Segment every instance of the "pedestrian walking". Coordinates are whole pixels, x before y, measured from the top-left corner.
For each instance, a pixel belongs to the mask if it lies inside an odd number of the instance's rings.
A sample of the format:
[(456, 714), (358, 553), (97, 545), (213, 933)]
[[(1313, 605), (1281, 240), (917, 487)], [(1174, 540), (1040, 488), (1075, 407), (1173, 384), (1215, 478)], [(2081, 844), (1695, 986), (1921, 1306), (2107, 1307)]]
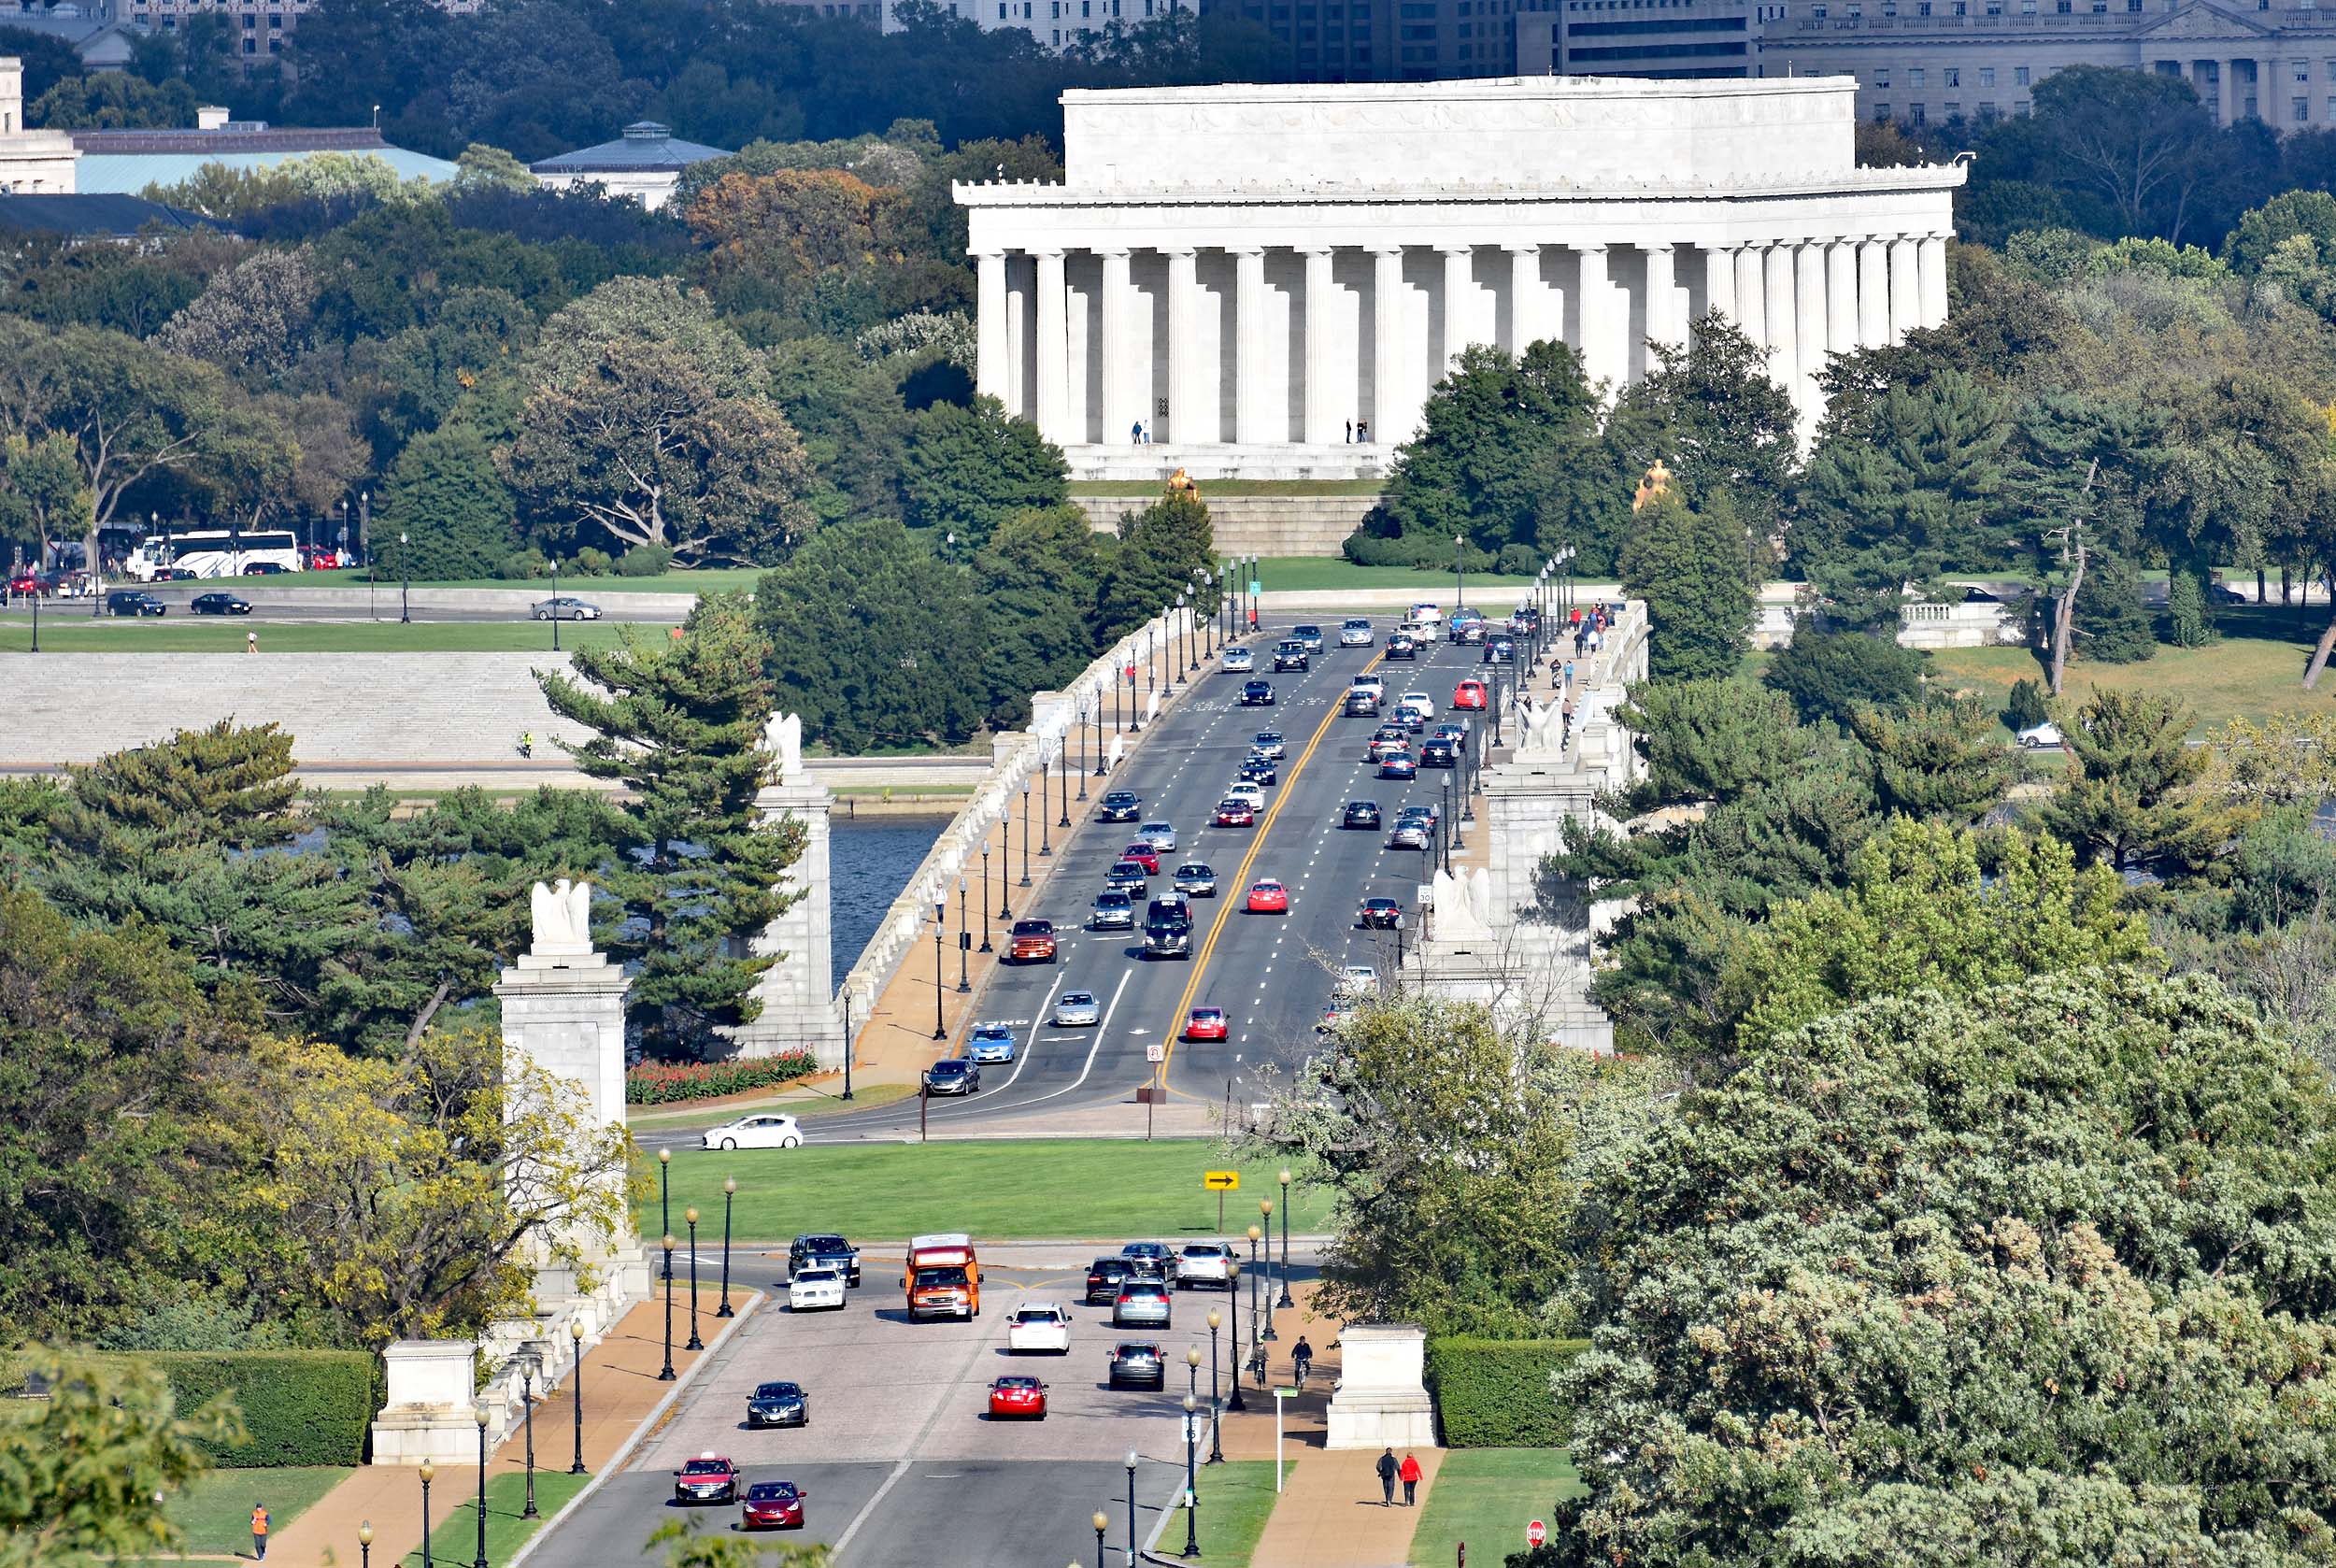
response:
[(263, 1504), (255, 1501), (250, 1520), (250, 1527), (254, 1544), (254, 1561), (265, 1561), (271, 1519), (268, 1511)]
[(1383, 1488), (1383, 1507), (1392, 1506), (1395, 1485), (1399, 1472), (1399, 1465), (1390, 1447), (1384, 1451), (1375, 1467)]
[(1422, 1476), (1422, 1469), (1415, 1455), (1407, 1452), (1403, 1458), (1399, 1468), (1399, 1475), (1403, 1486), (1403, 1501), (1406, 1507), (1416, 1506), (1416, 1489)]
[(247, 654), (256, 654), (259, 650), (256, 631), (247, 631)]

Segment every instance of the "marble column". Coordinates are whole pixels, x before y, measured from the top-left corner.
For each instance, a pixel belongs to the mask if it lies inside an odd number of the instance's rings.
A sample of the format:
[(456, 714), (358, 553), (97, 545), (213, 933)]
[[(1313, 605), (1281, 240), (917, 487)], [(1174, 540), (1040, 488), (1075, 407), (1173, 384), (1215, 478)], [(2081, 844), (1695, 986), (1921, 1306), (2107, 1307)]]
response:
[(1407, 437), (1410, 416), (1409, 401), (1402, 390), (1403, 250), (1399, 246), (1373, 249), (1373, 390), (1370, 406), (1371, 433), (1375, 443), (1390, 448)]
[(1725, 317), (1732, 325), (1736, 321), (1736, 256), (1733, 248), (1707, 247), (1702, 249), (1705, 288), (1705, 313)]
[(1035, 422), (1043, 435), (1061, 446), (1085, 442), (1085, 432), (1071, 432), (1066, 425), (1069, 364), (1063, 253), (1058, 249), (1036, 252), (1036, 356), (1034, 398)]
[(1919, 246), (1919, 317), (1922, 327), (1938, 327), (1945, 322), (1949, 311), (1944, 235), (1932, 235), (1922, 237)]
[(1530, 343), (1551, 335), (1539, 331), (1539, 245), (1504, 245), (1510, 263), (1509, 308), (1502, 348), (1513, 357), (1519, 357)]
[(1443, 297), (1443, 330), (1432, 380), (1440, 380), (1446, 375), (1468, 342), (1465, 320), (1466, 304), (1473, 289), (1472, 270), (1473, 246), (1441, 246)]
[(1762, 246), (1746, 245), (1735, 249), (1735, 310), (1737, 326), (1755, 346), (1766, 347), (1765, 285), (1763, 275)]
[(1888, 288), (1889, 340), (1894, 342), (1920, 324), (1918, 242), (1911, 236), (1902, 235), (1893, 238), (1889, 246)]
[(1830, 352), (1839, 354), (1854, 351), (1859, 346), (1859, 321), (1857, 244), (1848, 238), (1837, 238), (1826, 246), (1827, 306), (1827, 348)]
[(1235, 438), (1240, 445), (1260, 445), (1287, 440), (1286, 430), (1276, 431), (1264, 404), (1263, 360), (1268, 349), (1265, 328), (1266, 292), (1261, 248), (1232, 249), (1235, 264), (1236, 368)]
[(1827, 246), (1823, 241), (1805, 242), (1795, 248), (1795, 270), (1796, 373), (1802, 389), (1799, 396), (1805, 406), (1815, 406), (1816, 378), (1825, 366), (1830, 329), (1825, 265)]
[(1006, 257), (1003, 251), (985, 251), (977, 254), (977, 344), (976, 393), (1004, 402), (1009, 396), (1009, 362), (1014, 349), (1007, 334)]
[(1790, 243), (1776, 243), (1768, 247), (1765, 257), (1765, 341), (1769, 350), (1770, 378), (1781, 386), (1791, 387), (1798, 374), (1795, 314), (1794, 248)]
[(1620, 392), (1629, 376), (1622, 334), (1627, 328), (1627, 314), (1617, 309), (1617, 303), (1611, 286), (1607, 248), (1601, 246), (1576, 246), (1580, 297), (1578, 305), (1579, 346), (1587, 378), (1594, 386), (1604, 381), (1603, 400), (1609, 403)]
[(1132, 425), (1141, 419), (1141, 406), (1133, 395), (1130, 309), (1130, 259), (1126, 249), (1104, 249), (1098, 251), (1101, 263), (1101, 282), (1097, 308), (1097, 335), (1100, 344), (1100, 394), (1102, 438), (1104, 445), (1132, 444)]
[[(1643, 248), (1645, 259), (1645, 333), (1650, 344), (1670, 349), (1683, 345), (1687, 335), (1676, 290), (1674, 248), (1668, 245), (1649, 245)], [(1648, 349), (1647, 367), (1652, 370), (1657, 363), (1653, 349)]]
[(1337, 334), (1333, 319), (1332, 251), (1326, 247), (1303, 250), (1304, 266), (1303, 335), (1306, 384), (1303, 395), (1302, 412), (1303, 442), (1312, 445), (1335, 445), (1341, 441), (1344, 419), (1333, 400), (1334, 367), (1343, 349), (1351, 363), (1354, 348)]
[(1154, 434), (1182, 445), (1216, 441), (1218, 432), (1201, 423), (1205, 399), (1201, 391), (1206, 372), (1215, 368), (1215, 361), (1204, 367), (1197, 341), (1198, 290), (1196, 254), (1190, 247), (1168, 249), (1168, 415), (1166, 431)]
[(1858, 347), (1864, 348), (1880, 347), (1891, 341), (1887, 286), (1889, 241), (1870, 236), (1858, 242)]

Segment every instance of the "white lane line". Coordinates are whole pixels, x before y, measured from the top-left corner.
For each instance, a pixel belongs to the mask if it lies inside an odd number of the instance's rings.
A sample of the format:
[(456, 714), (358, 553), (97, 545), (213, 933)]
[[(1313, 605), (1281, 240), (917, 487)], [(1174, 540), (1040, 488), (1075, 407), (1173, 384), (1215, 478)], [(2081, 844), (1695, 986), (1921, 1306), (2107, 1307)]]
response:
[(979, 1360), (994, 1348), (990, 1333), (974, 1334), (967, 1353), (955, 1376), (938, 1391), (932, 1411), (902, 1459), (896, 1461), (890, 1473), (835, 1541), (831, 1550), (833, 1558), (840, 1560), (860, 1530), (911, 1467), (942, 1418), (954, 1405), (950, 1395), (956, 1388), (968, 1382)]
[[(1042, 1019), (1050, 1017), (1052, 1005), (1056, 992), (1060, 990), (1066, 976), (1065, 968), (1058, 963), (1056, 976), (1037, 1011), (1036, 1018)], [(1009, 1090), (1018, 1078), (1024, 1067), (1035, 1053), (1035, 1020), (1030, 1048), (1018, 1051), (1015, 1067), (1003, 1088)]]

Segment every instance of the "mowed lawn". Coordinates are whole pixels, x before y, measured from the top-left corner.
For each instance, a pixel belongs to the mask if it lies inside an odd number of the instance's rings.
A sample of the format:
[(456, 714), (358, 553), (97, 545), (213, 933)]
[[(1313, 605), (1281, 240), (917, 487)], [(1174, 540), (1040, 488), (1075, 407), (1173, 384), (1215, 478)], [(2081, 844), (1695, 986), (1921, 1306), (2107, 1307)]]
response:
[[(1305, 557), (1263, 559), (1259, 576), (1266, 592), (1395, 590), (1417, 591), (1448, 607), (1453, 602), (1456, 577), (1449, 567), (1435, 569), (1360, 565), (1339, 557)], [(1533, 579), (1526, 577), (1490, 576), (1470, 572), (1465, 578), (1465, 591), (1472, 595), (1480, 588), (1511, 595)], [(1486, 602), (1487, 613), (1506, 613), (1514, 600)]]
[[(165, 1514), (182, 1533), (183, 1551), (192, 1558), (233, 1554), (250, 1555), (252, 1540), (249, 1528), (252, 1504), (262, 1503), (269, 1509), (273, 1532), (281, 1532), (334, 1487), (354, 1472), (345, 1467), (222, 1469), (208, 1471), (166, 1500)], [(158, 1558), (146, 1561), (171, 1561), (177, 1559)]]
[[(393, 595), (386, 621), (254, 621), (237, 618), (165, 618), (100, 620), (43, 613), (38, 635), (42, 651), (170, 654), (245, 652), (248, 634), (257, 633), (260, 655), (356, 652), (550, 652), (550, 625), (515, 617), (511, 621), (397, 621)], [(562, 622), (562, 649), (614, 647), (620, 634), (619, 622)], [(0, 651), (29, 651), (33, 628), (27, 617), (0, 623)], [(634, 633), (648, 641), (665, 635), (662, 628), (637, 626)]]
[[(1196, 1481), (1200, 1505), (1194, 1527), (1201, 1554), (1198, 1560), (1206, 1568), (1246, 1568), (1275, 1502), (1275, 1465), (1271, 1461), (1231, 1461), (1203, 1469)], [(1160, 1557), (1172, 1558), (1182, 1554), (1187, 1522), (1181, 1509), (1173, 1510), (1154, 1549)], [(1295, 1463), (1285, 1464), (1285, 1485)]]
[(1549, 1523), (1553, 1504), (1561, 1498), (1580, 1495), (1584, 1491), (1569, 1456), (1560, 1448), (1481, 1448), (1447, 1452), (1424, 1499), (1409, 1561), (1417, 1568), (1447, 1568), (1456, 1561), (1457, 1547), (1465, 1542), (1475, 1563), (1498, 1565), (1511, 1553), (1527, 1549), (1526, 1526), (1535, 1518)]
[[(1212, 1140), (1056, 1140), (813, 1145), (792, 1150), (677, 1151), (670, 1168), (672, 1218), (677, 1234), (689, 1205), (701, 1209), (701, 1240), (719, 1233), (725, 1176), (737, 1179), (734, 1233), (741, 1240), (781, 1241), (806, 1231), (837, 1231), (856, 1239), (895, 1240), (928, 1232), (964, 1231), (980, 1239), (1112, 1239), (1218, 1235), (1218, 1198), (1201, 1185), (1206, 1170), (1239, 1169), (1241, 1188), (1225, 1195), (1225, 1233), (1241, 1234), (1257, 1217), (1260, 1198), (1281, 1198), (1272, 1165), (1233, 1165)], [(1292, 1186), (1292, 1233), (1319, 1231), (1330, 1205), (1327, 1190)], [(642, 1235), (656, 1236), (662, 1227), (653, 1194), (638, 1217)]]
[[(487, 1482), (486, 1560), (490, 1564), (505, 1564), (530, 1537), (592, 1478), (570, 1474), (563, 1468), (537, 1469), (534, 1482), (539, 1518), (524, 1519), (525, 1475), (506, 1473), (491, 1475)], [(437, 1564), (468, 1564), (475, 1561), (477, 1548), (477, 1494), (474, 1481), (471, 1488), (434, 1489), (434, 1505), (442, 1500), (449, 1513), (441, 1517), (430, 1534), (431, 1561)], [(418, 1547), (404, 1558), (400, 1568), (421, 1568), (424, 1553)], [(644, 1542), (659, 1521), (653, 1518), (643, 1522), (639, 1535)], [(469, 1474), (455, 1467), (449, 1467), (441, 1475)]]

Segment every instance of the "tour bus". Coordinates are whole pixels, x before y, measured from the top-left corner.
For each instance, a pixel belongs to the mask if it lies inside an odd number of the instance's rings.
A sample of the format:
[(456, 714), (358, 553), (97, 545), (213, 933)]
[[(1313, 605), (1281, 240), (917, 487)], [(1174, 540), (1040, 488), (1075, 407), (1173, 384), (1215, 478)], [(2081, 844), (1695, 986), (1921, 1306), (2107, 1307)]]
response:
[(244, 576), (256, 573), (302, 571), (304, 563), (296, 534), (290, 530), (271, 531), (212, 530), (147, 537), (125, 560), (127, 575), (140, 582), (151, 582), (174, 573), (206, 578)]
[(961, 1233), (925, 1234), (911, 1238), (904, 1277), (907, 1309), (912, 1320), (934, 1317), (956, 1317), (971, 1320), (980, 1310), (980, 1270), (970, 1235)]

